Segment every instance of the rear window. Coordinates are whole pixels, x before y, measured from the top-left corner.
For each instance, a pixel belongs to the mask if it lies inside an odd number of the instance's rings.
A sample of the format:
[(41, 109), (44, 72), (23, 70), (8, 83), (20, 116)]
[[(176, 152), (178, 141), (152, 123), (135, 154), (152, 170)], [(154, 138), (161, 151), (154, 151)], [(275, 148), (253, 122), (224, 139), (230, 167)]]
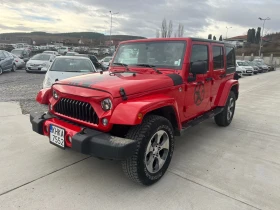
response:
[(227, 63), (227, 68), (234, 67), (235, 67), (235, 55), (234, 48), (232, 47), (226, 47), (226, 51)]
[(225, 68), (224, 67), (224, 58), (223, 47), (219, 46), (213, 46), (213, 64), (214, 70), (221, 69)]
[(17, 56), (21, 56), (23, 52), (23, 50), (12, 50), (11, 53), (17, 55)]

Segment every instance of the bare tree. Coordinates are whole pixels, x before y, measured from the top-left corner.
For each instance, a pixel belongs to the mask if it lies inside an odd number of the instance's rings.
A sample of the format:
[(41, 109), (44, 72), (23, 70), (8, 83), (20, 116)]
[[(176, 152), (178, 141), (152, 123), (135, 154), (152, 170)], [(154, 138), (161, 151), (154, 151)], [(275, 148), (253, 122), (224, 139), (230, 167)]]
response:
[(179, 22), (178, 31), (178, 37), (183, 37), (184, 33), (184, 26), (180, 23)]
[(168, 31), (167, 27), (167, 23), (165, 17), (162, 22), (161, 32), (162, 38), (166, 38), (167, 36), (167, 29)]
[(172, 35), (173, 29), (173, 24), (171, 20), (170, 19), (169, 24), (167, 32), (167, 36), (169, 39)]
[(159, 29), (156, 29), (156, 38), (159, 38), (160, 37), (160, 33)]

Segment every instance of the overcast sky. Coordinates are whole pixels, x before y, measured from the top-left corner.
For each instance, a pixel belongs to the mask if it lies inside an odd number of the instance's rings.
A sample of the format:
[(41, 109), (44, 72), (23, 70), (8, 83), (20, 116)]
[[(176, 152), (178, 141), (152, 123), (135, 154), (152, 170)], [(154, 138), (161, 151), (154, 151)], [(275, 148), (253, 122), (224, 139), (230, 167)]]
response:
[(9, 32), (20, 32), (43, 31), (56, 33), (57, 32), (75, 32), (88, 31), (99, 32), (109, 34), (110, 26), (110, 10), (114, 13), (120, 13), (113, 16), (113, 25), (112, 34), (123, 34), (136, 35), (148, 37), (155, 37), (157, 28), (160, 28), (163, 17), (173, 21), (173, 27), (177, 29), (179, 23), (183, 24), (185, 29), (184, 36), (192, 36), (206, 38), (209, 33), (218, 36), (222, 34), (225, 38), (227, 27), (232, 27), (228, 32), (228, 37), (247, 34), (248, 28), (256, 28), (262, 24), (258, 17), (265, 18), (269, 16), (272, 19), (266, 23), (266, 28), (265, 33), (280, 31), (280, 0), (78, 0), (80, 1), (69, 0), (0, 0), (0, 33)]

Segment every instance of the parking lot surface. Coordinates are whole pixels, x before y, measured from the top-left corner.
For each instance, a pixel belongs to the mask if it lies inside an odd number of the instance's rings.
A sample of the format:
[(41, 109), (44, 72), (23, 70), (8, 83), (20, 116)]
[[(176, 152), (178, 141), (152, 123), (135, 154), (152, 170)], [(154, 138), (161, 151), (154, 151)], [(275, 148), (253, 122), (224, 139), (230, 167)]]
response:
[(19, 103), (21, 107), (24, 114), (30, 113), (32, 110), (36, 111), (45, 110), (46, 108), (35, 101), (36, 96), (38, 92), (42, 87), (43, 82), (45, 74), (32, 74), (28, 73), (24, 70), (18, 70), (15, 72), (6, 72), (0, 76), (0, 102), (14, 101)]
[(280, 71), (278, 71), (242, 78), (240, 82), (240, 96), (238, 100), (234, 119), (231, 125), (226, 128), (217, 127), (213, 120), (209, 120), (189, 130), (186, 135), (176, 139), (174, 155), (167, 173), (158, 183), (149, 187), (140, 186), (128, 180), (122, 173), (119, 162), (105, 161), (82, 155), (69, 150), (64, 151), (49, 144), (48, 138), (32, 133), (28, 115), (23, 115), (20, 105), (24, 108), (21, 102), (28, 98), (32, 103), (40, 86), (37, 80), (41, 80), (41, 75), (30, 75), (30, 84), (35, 85), (33, 89), (26, 84), (21, 86), (22, 96), (19, 90), (10, 92), (9, 87), (16, 89), (16, 84), (21, 82), (19, 78), (17, 83), (11, 79), (11, 85), (3, 88), (2, 85), (5, 80), (0, 79), (0, 92), (8, 91), (1, 97), (1, 101), (10, 101), (9, 96), (17, 102), (0, 102), (0, 205), (0, 209), (122, 209), (209, 209), (217, 210), (242, 209), (279, 209), (280, 203), (280, 132), (279, 128), (280, 122), (279, 106), (280, 102)]

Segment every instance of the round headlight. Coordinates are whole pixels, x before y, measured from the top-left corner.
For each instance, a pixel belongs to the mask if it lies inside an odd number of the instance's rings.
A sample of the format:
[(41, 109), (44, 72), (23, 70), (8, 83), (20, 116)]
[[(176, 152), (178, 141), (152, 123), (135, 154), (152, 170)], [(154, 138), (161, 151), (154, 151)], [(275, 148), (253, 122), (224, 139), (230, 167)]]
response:
[(110, 99), (108, 98), (106, 99), (105, 99), (101, 102), (101, 106), (104, 111), (108, 111), (112, 109), (112, 103)]
[(53, 97), (57, 100), (59, 98), (58, 94), (54, 89), (53, 91)]

